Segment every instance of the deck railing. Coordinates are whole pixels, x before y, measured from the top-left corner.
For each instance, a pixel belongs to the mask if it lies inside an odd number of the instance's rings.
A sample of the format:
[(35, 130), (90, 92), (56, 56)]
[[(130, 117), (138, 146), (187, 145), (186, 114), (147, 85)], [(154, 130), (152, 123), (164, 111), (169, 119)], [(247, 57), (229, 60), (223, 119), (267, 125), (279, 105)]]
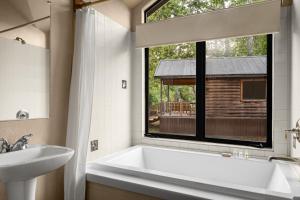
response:
[(197, 114), (196, 113), (196, 105), (195, 103), (187, 102), (162, 102), (160, 105), (160, 114), (162, 115), (179, 116), (185, 116), (189, 115), (189, 116)]

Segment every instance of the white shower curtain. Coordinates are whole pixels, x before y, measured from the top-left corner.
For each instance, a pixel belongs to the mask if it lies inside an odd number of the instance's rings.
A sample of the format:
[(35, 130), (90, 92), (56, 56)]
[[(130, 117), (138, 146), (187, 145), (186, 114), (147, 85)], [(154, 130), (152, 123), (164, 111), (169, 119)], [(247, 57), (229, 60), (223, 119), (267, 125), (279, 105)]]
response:
[(88, 9), (77, 10), (76, 15), (75, 40), (74, 54), (73, 63), (71, 84), (69, 104), (67, 135), (66, 145), (75, 150), (75, 154), (72, 160), (65, 166), (65, 200), (85, 200), (85, 179), (86, 161), (89, 135), (91, 123), (93, 98), (94, 86), (95, 61), (96, 49), (96, 32), (98, 29), (96, 19), (98, 14), (94, 9), (86, 8)]

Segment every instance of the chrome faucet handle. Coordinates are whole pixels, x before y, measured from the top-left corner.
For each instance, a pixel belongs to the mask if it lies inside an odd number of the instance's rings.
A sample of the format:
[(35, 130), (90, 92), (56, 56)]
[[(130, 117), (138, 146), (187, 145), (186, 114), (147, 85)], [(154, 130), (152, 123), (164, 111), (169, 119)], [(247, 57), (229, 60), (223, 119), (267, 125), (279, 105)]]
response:
[(33, 136), (33, 134), (28, 134), (23, 136), (18, 140), (16, 141), (22, 141), (26, 146), (28, 143), (29, 138)]
[(298, 119), (296, 123), (296, 128), (299, 129), (300, 129), (300, 119)]
[(10, 145), (6, 139), (2, 138), (0, 138), (1, 145), (0, 146), (0, 153), (5, 153), (10, 151)]
[(22, 138), (27, 140), (34, 135), (30, 133), (30, 134), (25, 135), (20, 138), (21, 140)]
[(23, 136), (14, 143), (16, 144), (11, 145), (11, 147), (10, 151), (15, 151), (22, 150), (27, 148), (29, 138), (34, 135), (31, 134), (28, 134)]

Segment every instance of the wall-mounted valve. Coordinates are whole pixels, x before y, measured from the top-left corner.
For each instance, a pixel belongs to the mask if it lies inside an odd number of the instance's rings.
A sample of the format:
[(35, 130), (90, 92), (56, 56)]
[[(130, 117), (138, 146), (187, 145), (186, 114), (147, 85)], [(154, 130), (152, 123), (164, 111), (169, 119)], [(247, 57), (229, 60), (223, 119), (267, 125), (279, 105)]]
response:
[(296, 127), (285, 131), (287, 132), (285, 133), (289, 133), (297, 135), (295, 136), (298, 142), (300, 142), (300, 119), (298, 119), (298, 121), (296, 123)]
[(18, 111), (16, 115), (16, 118), (20, 120), (25, 120), (29, 119), (29, 112), (26, 110), (22, 109)]

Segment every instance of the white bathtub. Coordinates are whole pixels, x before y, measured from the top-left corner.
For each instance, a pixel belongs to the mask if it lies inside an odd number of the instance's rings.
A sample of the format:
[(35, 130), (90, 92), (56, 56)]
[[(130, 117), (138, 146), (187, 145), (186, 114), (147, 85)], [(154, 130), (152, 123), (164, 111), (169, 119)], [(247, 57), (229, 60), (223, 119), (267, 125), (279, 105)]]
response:
[(90, 181), (144, 194), (172, 200), (193, 199), (253, 199), (257, 200), (266, 199), (274, 200), (289, 199), (298, 199), (300, 196), (300, 180), (297, 172), (298, 166), (275, 162), (269, 162), (265, 160), (250, 159), (246, 160), (244, 159), (226, 158), (216, 154), (178, 150), (146, 146), (136, 146), (97, 160), (87, 165), (87, 180)]

